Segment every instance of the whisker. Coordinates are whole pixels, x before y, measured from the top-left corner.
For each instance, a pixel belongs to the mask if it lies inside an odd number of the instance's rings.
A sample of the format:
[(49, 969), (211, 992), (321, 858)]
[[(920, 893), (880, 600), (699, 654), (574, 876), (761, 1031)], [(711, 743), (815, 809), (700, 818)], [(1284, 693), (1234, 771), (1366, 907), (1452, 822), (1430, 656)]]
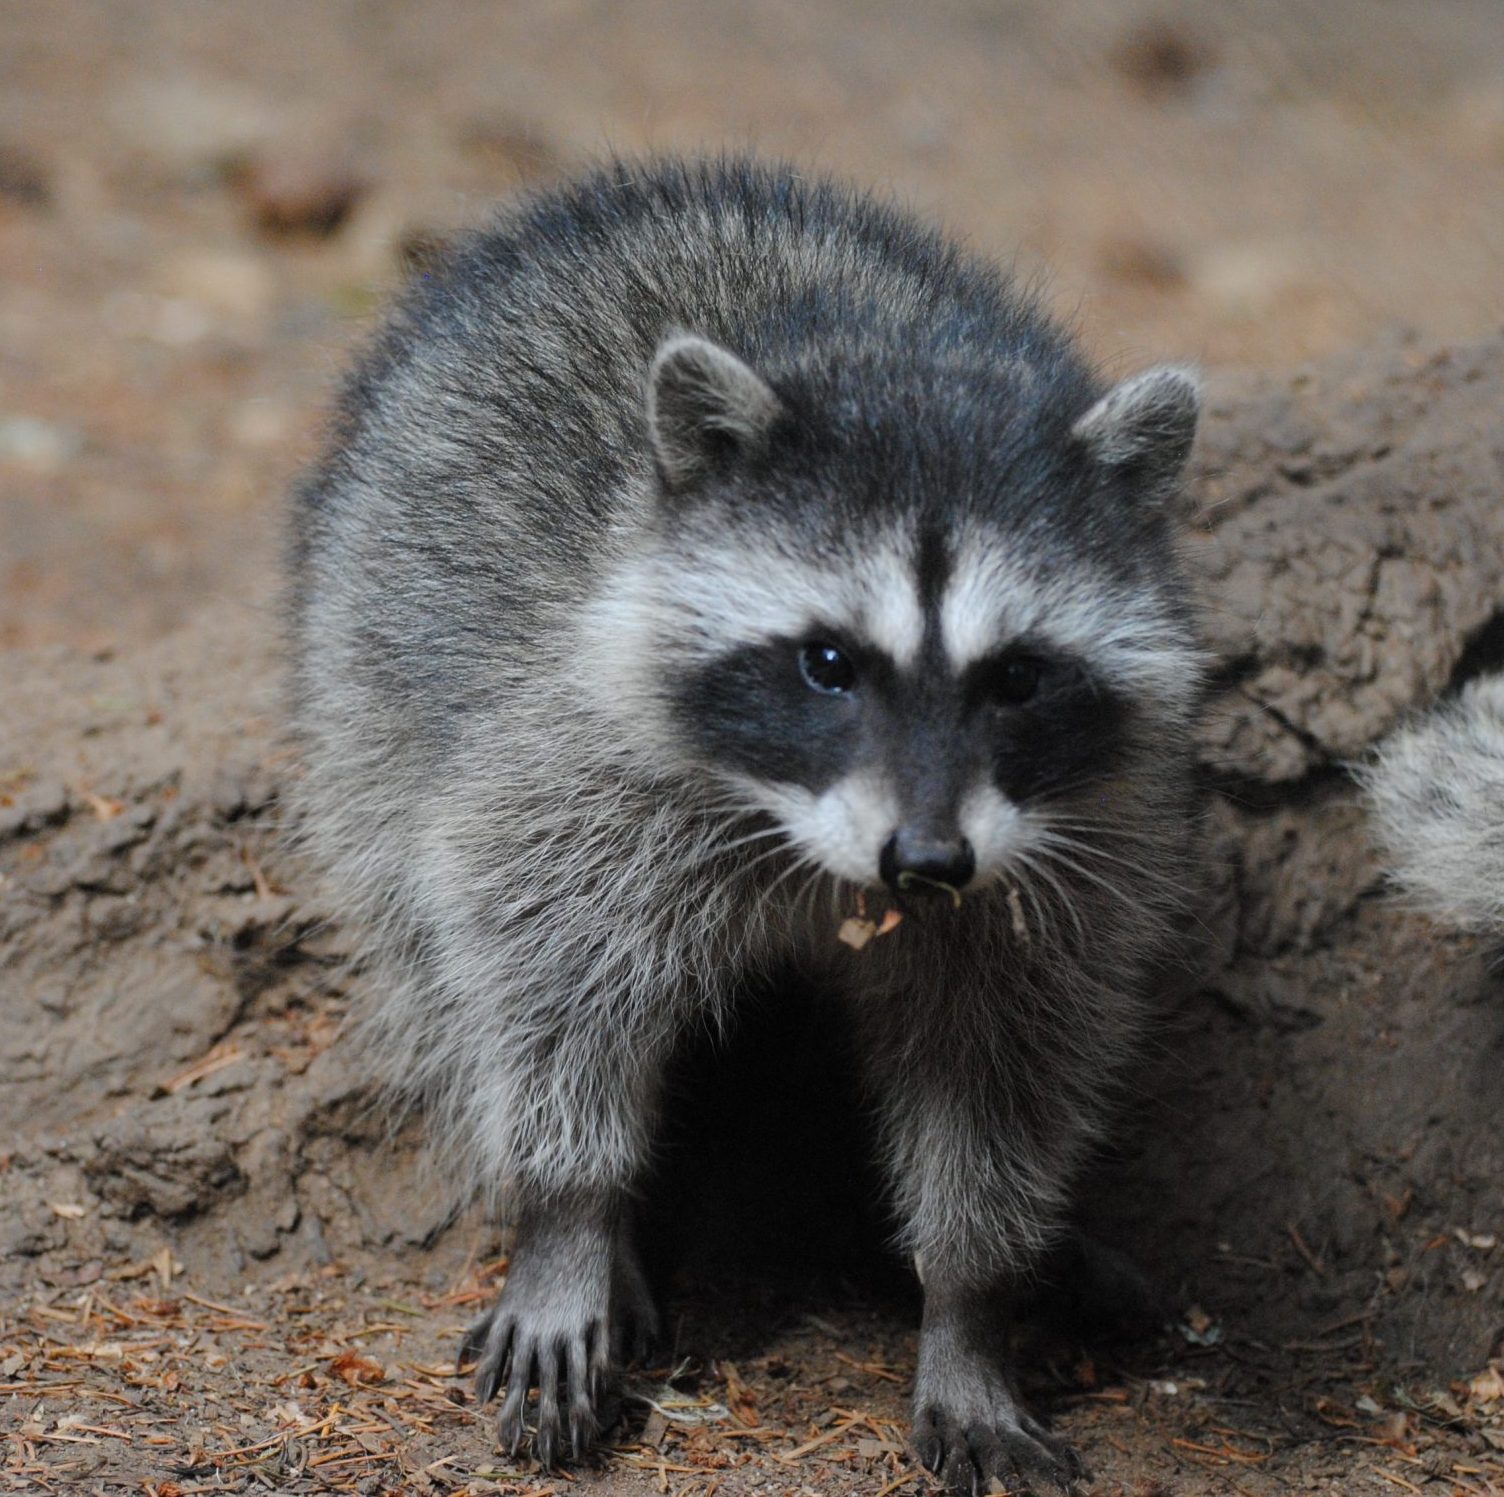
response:
[(1047, 815), (1030, 822), (1044, 830), (1061, 830), (1094, 833), (1106, 840), (1128, 843), (1135, 843), (1150, 847), (1159, 845), (1160, 838), (1152, 831), (1104, 818), (1062, 816), (1052, 811)]
[[(1034, 878), (1023, 883), (1019, 889), (1020, 899), (1027, 899), (1034, 913), (1041, 943), (1047, 941), (1056, 946), (1066, 945), (1065, 935), (1060, 928), (1061, 923), (1055, 912), (1055, 906), (1059, 907), (1072, 924), (1078, 944), (1085, 940), (1084, 927), (1074, 902), (1065, 899), (1057, 881), (1049, 871), (1036, 868)], [(1041, 888), (1039, 883), (1047, 883), (1049, 887)]]
[(818, 872), (819, 866), (809, 854), (799, 850), (799, 854), (790, 864), (766, 889), (763, 896), (765, 901), (770, 900), (775, 892), (791, 875), (814, 866)]
[(1092, 859), (1098, 859), (1157, 881), (1164, 880), (1161, 871), (1149, 863), (1113, 852), (1077, 837), (1061, 834), (1050, 828), (1037, 833), (1036, 845), (1051, 847), (1057, 846)]
[(785, 829), (779, 826), (772, 826), (727, 841), (717, 842), (714, 846), (715, 851), (728, 853), (748, 845), (771, 838), (781, 838), (786, 839), (788, 835)]
[(1115, 900), (1127, 904), (1134, 903), (1137, 896), (1135, 891), (1126, 890), (1104, 875), (1098, 873), (1062, 852), (1058, 846), (1037, 846), (1036, 850), (1041, 858), (1052, 861), (1060, 867), (1095, 884)]
[[(1056, 874), (1029, 853), (1016, 852), (1013, 859), (1034, 879), (1045, 884), (1052, 890), (1059, 905), (1073, 925), (1078, 942), (1085, 944), (1086, 938), (1085, 928), (1075, 902)], [(1053, 923), (1041, 914), (1041, 924), (1047, 927)], [(1037, 895), (1037, 891), (1031, 890), (1031, 894)]]
[(1059, 848), (1076, 853), (1087, 859), (1098, 859), (1137, 875), (1158, 887), (1171, 889), (1183, 895), (1191, 893), (1191, 886), (1182, 880), (1168, 876), (1161, 870), (1143, 862), (1118, 855), (1073, 838), (1055, 834), (1051, 828), (1039, 831), (1035, 845), (1044, 850)]
[(823, 866), (816, 865), (796, 896), (793, 902), (795, 909), (808, 905), (808, 917), (813, 923), (814, 915), (814, 897), (826, 872)]

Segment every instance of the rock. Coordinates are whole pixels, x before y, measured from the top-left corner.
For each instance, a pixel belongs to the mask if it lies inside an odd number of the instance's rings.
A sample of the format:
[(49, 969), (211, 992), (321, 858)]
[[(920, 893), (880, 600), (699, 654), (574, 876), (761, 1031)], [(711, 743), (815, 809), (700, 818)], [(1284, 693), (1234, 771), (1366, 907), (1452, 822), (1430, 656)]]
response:
[(49, 779), (24, 782), (14, 793), (0, 793), (0, 839), (35, 832), (66, 820), (71, 809), (67, 788), (60, 781)]
[(60, 470), (82, 450), (83, 438), (75, 428), (35, 417), (17, 414), (8, 416), (0, 415), (0, 463), (39, 474), (49, 474)]
[(343, 156), (281, 149), (264, 151), (252, 158), (235, 180), (254, 225), (266, 235), (324, 238), (334, 234), (347, 220), (368, 185)]
[(21, 209), (36, 210), (49, 206), (53, 199), (51, 174), (40, 158), (20, 147), (0, 144), (0, 205), (8, 204)]
[(228, 1145), (214, 1125), (216, 1112), (224, 1109), (216, 1098), (201, 1102), (192, 1100), (163, 1108), (163, 1117), (149, 1119), (125, 1118), (93, 1135), (94, 1149), (84, 1163), (85, 1176), (98, 1196), (127, 1218), (146, 1212), (170, 1219), (219, 1205), (243, 1187), (244, 1180)]
[(1198, 77), (1215, 62), (1215, 54), (1210, 45), (1182, 22), (1163, 18), (1149, 18), (1135, 25), (1123, 35), (1110, 54), (1115, 70), (1148, 97), (1158, 99), (1187, 93)]
[(1120, 282), (1139, 285), (1155, 291), (1175, 290), (1183, 286), (1186, 280), (1185, 267), (1178, 253), (1167, 244), (1141, 236), (1122, 235), (1104, 240), (1097, 248), (1097, 262), (1104, 274)]

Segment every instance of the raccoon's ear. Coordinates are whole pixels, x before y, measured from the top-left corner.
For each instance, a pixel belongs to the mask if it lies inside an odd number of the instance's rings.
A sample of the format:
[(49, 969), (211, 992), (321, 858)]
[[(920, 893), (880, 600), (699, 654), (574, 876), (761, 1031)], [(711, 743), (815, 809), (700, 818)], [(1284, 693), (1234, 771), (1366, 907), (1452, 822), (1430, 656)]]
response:
[(1119, 470), (1152, 499), (1167, 497), (1180, 477), (1193, 445), (1201, 401), (1200, 381), (1194, 373), (1182, 368), (1166, 366), (1149, 369), (1116, 385), (1073, 424), (1072, 433), (1101, 465)]
[(693, 335), (675, 334), (661, 342), (648, 372), (647, 419), (653, 452), (665, 490), (676, 492), (722, 468), (744, 454), (759, 451), (784, 407), (768, 384), (742, 360), (715, 343)]

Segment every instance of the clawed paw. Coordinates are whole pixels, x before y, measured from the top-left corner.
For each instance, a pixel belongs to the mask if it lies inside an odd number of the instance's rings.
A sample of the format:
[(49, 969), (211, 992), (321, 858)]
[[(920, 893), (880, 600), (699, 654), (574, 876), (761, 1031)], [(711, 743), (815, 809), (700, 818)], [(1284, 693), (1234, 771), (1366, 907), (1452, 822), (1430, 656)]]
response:
[(580, 1320), (562, 1330), (554, 1316), (529, 1316), (511, 1308), (505, 1294), (500, 1303), (469, 1330), (458, 1353), (461, 1366), (474, 1361), (476, 1400), (483, 1405), (500, 1396), (497, 1424), (499, 1443), (514, 1457), (531, 1436), (532, 1451), (542, 1466), (551, 1467), (561, 1458), (579, 1460), (614, 1422), (620, 1410), (616, 1395), (617, 1372), (623, 1360), (645, 1354), (655, 1329), (651, 1316), (633, 1315), (615, 1335), (601, 1316)]
[(1033, 1491), (1040, 1480), (1070, 1497), (1090, 1475), (1077, 1453), (1022, 1410), (1012, 1411), (1006, 1419), (962, 1421), (931, 1404), (916, 1415), (912, 1441), (922, 1463), (960, 1497), (976, 1497), (988, 1491), (994, 1479), (1013, 1493)]
[(580, 1459), (610, 1422), (613, 1365), (609, 1336), (598, 1319), (565, 1331), (541, 1331), (523, 1319), (508, 1313), (505, 1301), (469, 1331), (460, 1352), (461, 1362), (476, 1361), (475, 1382), (477, 1401), (483, 1404), (500, 1395), (497, 1425), (500, 1443), (515, 1456), (527, 1438), (531, 1413), (533, 1451), (542, 1465), (550, 1466), (563, 1454)]

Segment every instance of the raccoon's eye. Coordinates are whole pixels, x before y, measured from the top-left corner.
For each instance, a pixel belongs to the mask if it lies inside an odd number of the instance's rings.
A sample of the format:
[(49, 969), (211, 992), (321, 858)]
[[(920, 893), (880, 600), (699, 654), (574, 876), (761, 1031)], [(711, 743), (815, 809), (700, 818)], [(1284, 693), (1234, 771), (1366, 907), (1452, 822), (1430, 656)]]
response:
[(850, 658), (837, 647), (821, 640), (804, 645), (799, 654), (799, 667), (805, 682), (814, 690), (822, 693), (833, 694), (845, 692), (855, 684), (856, 670)]
[(1043, 670), (1041, 662), (1033, 657), (1015, 656), (999, 662), (988, 683), (993, 700), (1009, 705), (1020, 705), (1030, 700), (1037, 693)]

